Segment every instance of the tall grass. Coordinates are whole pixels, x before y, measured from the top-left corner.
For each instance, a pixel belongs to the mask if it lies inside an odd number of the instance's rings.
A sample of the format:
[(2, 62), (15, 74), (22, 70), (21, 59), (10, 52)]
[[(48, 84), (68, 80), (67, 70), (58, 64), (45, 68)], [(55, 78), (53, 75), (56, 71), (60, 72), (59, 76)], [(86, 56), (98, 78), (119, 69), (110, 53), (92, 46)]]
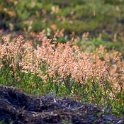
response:
[(103, 111), (108, 112), (112, 111), (114, 113), (118, 115), (124, 114), (124, 62), (122, 58), (121, 53), (114, 51), (109, 52), (103, 47), (98, 48), (95, 52), (89, 53), (82, 51), (76, 46), (70, 43), (61, 44), (61, 43), (56, 44), (52, 44), (50, 39), (47, 39), (44, 34), (41, 33), (39, 37), (39, 44), (34, 46), (32, 41), (27, 41), (21, 36), (13, 38), (9, 35), (2, 38), (0, 45), (0, 84), (3, 85), (15, 86), (27, 92), (27, 93), (31, 93), (37, 95), (45, 95), (45, 94), (61, 96), (67, 96), (79, 101), (87, 103), (91, 103), (96, 104), (103, 107)]

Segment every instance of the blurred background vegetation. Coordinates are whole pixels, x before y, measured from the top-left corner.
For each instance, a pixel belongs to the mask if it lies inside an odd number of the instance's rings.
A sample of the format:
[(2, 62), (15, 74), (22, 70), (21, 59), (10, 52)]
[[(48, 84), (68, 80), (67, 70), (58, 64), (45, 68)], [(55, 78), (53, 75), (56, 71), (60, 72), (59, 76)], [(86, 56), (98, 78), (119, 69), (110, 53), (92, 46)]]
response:
[[(50, 32), (63, 29), (66, 36), (66, 37), (73, 32), (77, 35), (81, 37), (82, 37), (82, 34), (88, 32), (90, 38), (89, 42), (79, 41), (78, 45), (82, 46), (83, 45), (89, 46), (96, 47), (102, 44), (102, 45), (107, 46), (108, 49), (115, 49), (121, 51), (123, 54), (124, 48), (123, 49), (124, 41), (124, 0), (0, 0), (0, 29), (4, 29), (4, 31), (14, 31), (17, 33), (21, 32), (25, 33), (30, 32), (39, 32), (43, 31)], [(64, 42), (69, 39), (66, 38), (62, 38), (64, 39), (59, 39), (60, 42)]]
[(15, 30), (23, 30), (40, 31), (45, 28), (46, 28), (52, 24), (55, 23), (59, 29), (64, 28), (66, 32), (71, 32), (73, 31), (79, 34), (82, 32), (86, 32), (86, 31), (90, 32), (94, 34), (103, 33), (104, 35), (107, 34), (112, 34), (116, 33), (117, 34), (122, 33), (124, 26), (123, 28), (124, 18), (124, 10), (123, 3), (124, 5), (124, 0), (101, 0), (103, 1), (97, 0), (47, 0), (0, 0), (0, 20), (1, 18), (0, 26), (6, 29)]

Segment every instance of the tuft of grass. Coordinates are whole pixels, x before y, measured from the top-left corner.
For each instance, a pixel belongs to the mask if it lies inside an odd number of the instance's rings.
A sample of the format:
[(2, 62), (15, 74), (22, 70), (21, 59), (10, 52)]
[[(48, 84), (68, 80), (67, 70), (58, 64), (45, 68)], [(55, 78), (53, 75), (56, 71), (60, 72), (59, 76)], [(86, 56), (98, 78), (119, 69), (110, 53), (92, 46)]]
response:
[(106, 113), (112, 113), (118, 116), (122, 116), (124, 113), (124, 105), (123, 101), (124, 101), (123, 91), (115, 95), (114, 98), (111, 96), (113, 92), (111, 87), (109, 82), (104, 82), (104, 85), (100, 86), (99, 83), (100, 82), (93, 82), (90, 80), (87, 81), (89, 82), (83, 85), (78, 83), (74, 81), (69, 77), (66, 78), (64, 82), (53, 82), (55, 81), (51, 78), (47, 79), (47, 81), (45, 82), (40, 78), (33, 74), (29, 73), (20, 73), (15, 75), (19, 75), (18, 79), (17, 80), (17, 76), (15, 80), (14, 78), (11, 71), (10, 72), (9, 68), (5, 68), (0, 71), (0, 85), (3, 85), (16, 87), (24, 91), (29, 94), (37, 95), (37, 96), (41, 95), (45, 95), (48, 94), (57, 96), (62, 97), (64, 96), (72, 98), (76, 100), (84, 103), (88, 103), (95, 104), (103, 108), (103, 111)]
[[(41, 95), (50, 94), (63, 97), (64, 96), (69, 97), (84, 103), (92, 103), (102, 107), (105, 113), (113, 113), (119, 116), (124, 114), (124, 99), (123, 76), (123, 61), (121, 58), (121, 54), (116, 51), (108, 51), (102, 46), (98, 49), (92, 52), (85, 52), (81, 51), (78, 47), (72, 44), (67, 43), (63, 44), (61, 43), (55, 44), (51, 44), (51, 42), (46, 38), (44, 34), (40, 34), (41, 38), (37, 35), (35, 36), (40, 38), (41, 44), (39, 44), (34, 47), (32, 42), (28, 42), (21, 36), (13, 38), (9, 35), (1, 39), (0, 50), (0, 85), (11, 86), (16, 87), (30, 94), (37, 95)], [(96, 40), (92, 42), (97, 42), (96, 46), (100, 44), (99, 41)]]

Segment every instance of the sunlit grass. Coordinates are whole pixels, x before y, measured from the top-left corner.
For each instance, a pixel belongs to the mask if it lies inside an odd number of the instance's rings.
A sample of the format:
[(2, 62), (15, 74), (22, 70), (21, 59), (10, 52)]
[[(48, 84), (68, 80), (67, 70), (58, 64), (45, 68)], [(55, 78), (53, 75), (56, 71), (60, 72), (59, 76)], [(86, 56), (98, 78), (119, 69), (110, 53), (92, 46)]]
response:
[[(124, 114), (124, 99), (123, 76), (123, 61), (119, 52), (115, 51), (108, 51), (102, 46), (95, 51), (90, 52), (82, 51), (72, 44), (67, 43), (63, 44), (59, 43), (55, 47), (55, 44), (51, 44), (49, 40), (48, 41), (43, 34), (39, 37), (41, 38), (42, 45), (37, 48), (32, 45), (31, 42), (26, 42), (21, 36), (10, 40), (8, 36), (4, 37), (1, 43), (2, 47), (0, 49), (0, 85), (3, 85), (16, 87), (30, 94), (37, 95), (44, 95), (48, 94), (63, 97), (69, 97), (81, 102), (86, 103), (90, 103), (95, 104), (103, 108), (104, 113), (112, 113), (120, 116)], [(93, 58), (95, 54), (95, 59)]]

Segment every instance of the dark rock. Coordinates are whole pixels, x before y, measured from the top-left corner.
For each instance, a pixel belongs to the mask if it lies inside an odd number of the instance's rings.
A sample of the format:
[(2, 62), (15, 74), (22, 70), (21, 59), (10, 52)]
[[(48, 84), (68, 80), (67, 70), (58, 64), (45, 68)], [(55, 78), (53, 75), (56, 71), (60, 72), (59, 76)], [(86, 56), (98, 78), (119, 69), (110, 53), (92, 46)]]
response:
[(7, 124), (10, 122), (12, 122), (12, 124), (62, 124), (66, 123), (71, 124), (95, 124), (93, 123), (100, 124), (104, 124), (108, 123), (117, 124), (123, 124), (124, 121), (122, 119), (116, 118), (116, 117), (112, 115), (109, 115), (99, 114), (102, 113), (100, 109), (96, 106), (92, 105), (82, 104), (78, 102), (68, 99), (63, 99), (57, 98), (53, 96), (47, 96), (37, 97), (29, 95), (26, 94), (14, 88), (8, 87), (0, 87), (0, 121), (3, 121), (3, 123)]

